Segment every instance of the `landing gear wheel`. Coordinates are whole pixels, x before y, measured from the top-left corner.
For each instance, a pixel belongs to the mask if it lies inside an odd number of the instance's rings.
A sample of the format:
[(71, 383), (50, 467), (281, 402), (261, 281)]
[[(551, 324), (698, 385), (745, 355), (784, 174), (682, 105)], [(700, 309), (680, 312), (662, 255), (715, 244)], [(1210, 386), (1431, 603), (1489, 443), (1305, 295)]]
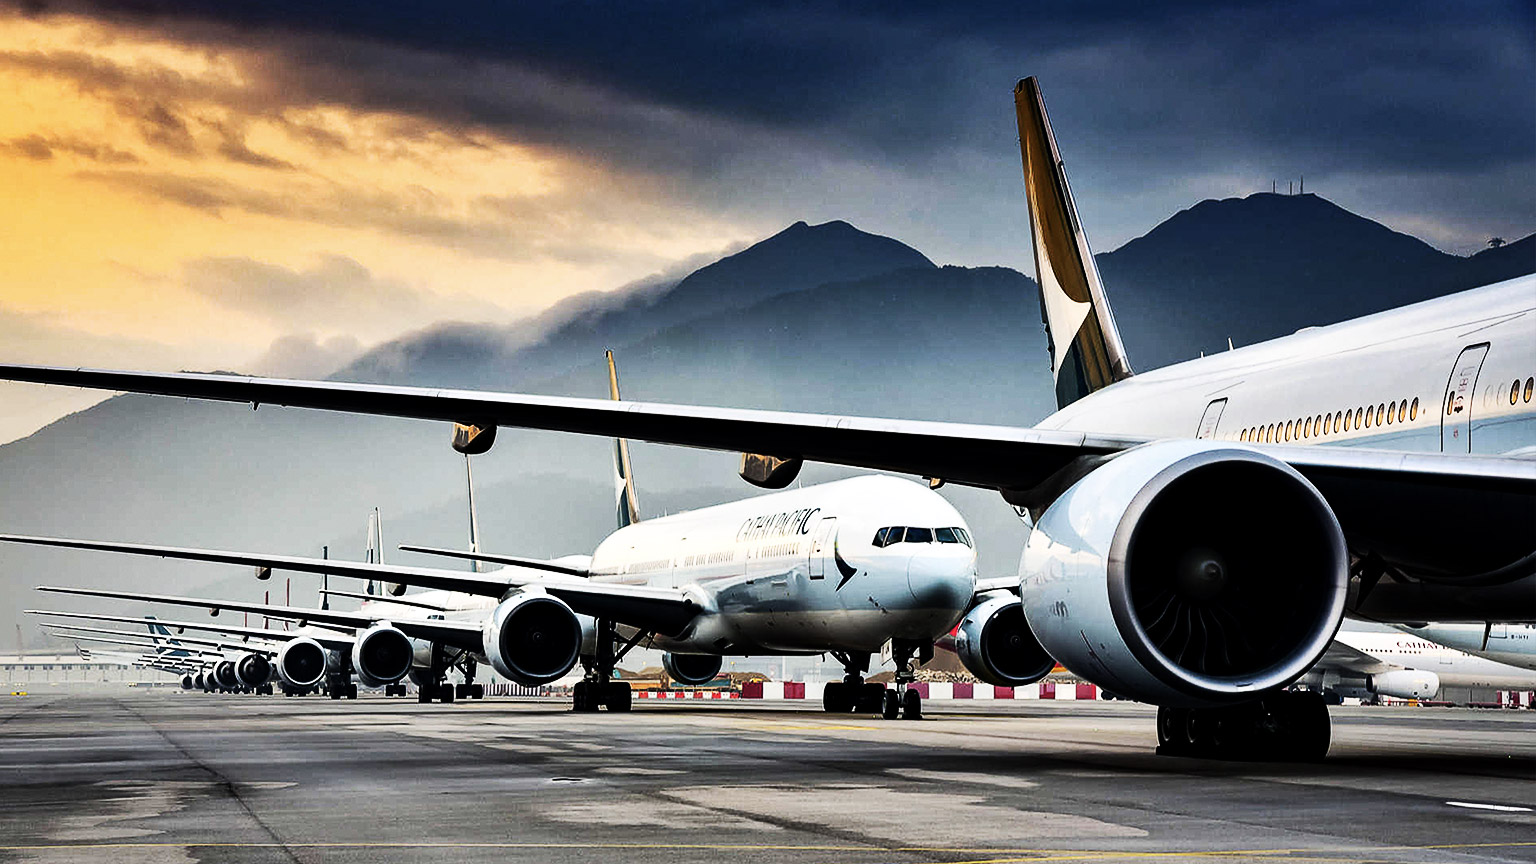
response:
[(463, 684), (459, 684), (454, 686), (455, 697), (460, 700), (469, 699), (469, 685)]
[(418, 703), (425, 704), (432, 702), (435, 696), (436, 685), (420, 685), (418, 691)]
[(898, 718), (900, 713), (901, 702), (900, 695), (894, 690), (888, 689), (884, 691), (882, 703), (882, 709), (881, 713), (884, 719), (889, 720), (894, 720)]
[(877, 714), (881, 712), (886, 689), (883, 684), (865, 683), (857, 691), (858, 695), (856, 705), (854, 709), (855, 713), (872, 714)]
[(438, 687), (438, 696), (441, 702), (446, 704), (451, 703), (455, 700), (455, 688), (451, 685), (444, 683)]
[(471, 685), (471, 698), (476, 699), (483, 699), (485, 696), (485, 685), (479, 683)]
[(852, 708), (851, 701), (848, 695), (848, 689), (843, 681), (833, 681), (826, 684), (823, 693), (823, 706), (825, 711), (829, 713), (846, 713)]
[(921, 694), (915, 689), (908, 688), (902, 695), (902, 716), (904, 720), (921, 720)]
[(1319, 762), (1326, 756), (1331, 740), (1331, 731), (1326, 702), (1321, 694), (1312, 692), (1282, 692), (1275, 695), (1272, 709), (1280, 735), (1279, 757), (1293, 761)]
[(580, 681), (573, 686), (573, 710), (579, 714), (598, 711), (600, 699), (596, 688), (592, 682)]
[(329, 699), (338, 700), (342, 698), (341, 687), (330, 687), (328, 690)]
[(607, 682), (604, 702), (608, 710), (612, 712), (627, 712), (631, 710), (632, 704), (631, 686), (625, 682)]
[(347, 689), (346, 698), (352, 700), (358, 699), (358, 688), (355, 683), (347, 684)]

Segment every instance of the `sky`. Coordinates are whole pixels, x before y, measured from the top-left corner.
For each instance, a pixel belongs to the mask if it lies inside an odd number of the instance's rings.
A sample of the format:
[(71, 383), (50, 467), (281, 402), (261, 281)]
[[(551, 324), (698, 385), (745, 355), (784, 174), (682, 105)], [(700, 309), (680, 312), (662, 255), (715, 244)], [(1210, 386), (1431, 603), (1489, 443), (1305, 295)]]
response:
[[(842, 219), (911, 244), (939, 263), (1030, 267), (1011, 92), (1019, 76), (1038, 75), (1090, 238), (1098, 251), (1109, 251), (1198, 200), (1248, 194), (1305, 177), (1307, 189), (1449, 252), (1468, 255), (1494, 235), (1516, 240), (1536, 226), (1536, 3), (793, 3), (459, 4), (267, 2), (0, 2), (0, 361), (158, 369), (218, 369), (300, 376), (326, 375), (371, 345), (443, 320), (516, 323), (568, 297), (680, 272), (800, 221)], [(0, 443), (101, 397), (68, 390), (0, 385)]]

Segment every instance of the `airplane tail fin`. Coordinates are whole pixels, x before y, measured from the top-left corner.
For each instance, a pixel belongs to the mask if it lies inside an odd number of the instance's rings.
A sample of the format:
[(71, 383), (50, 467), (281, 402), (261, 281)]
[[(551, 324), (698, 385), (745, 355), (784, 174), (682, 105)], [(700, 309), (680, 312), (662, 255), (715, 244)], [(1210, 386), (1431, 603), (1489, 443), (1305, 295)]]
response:
[[(614, 462), (616, 481), (616, 511), (618, 528), (622, 528), (640, 521), (638, 503), (633, 480), (629, 448), (627, 439), (619, 438), (615, 440)], [(621, 400), (615, 362), (612, 351), (605, 351), (608, 367), (611, 399), (615, 401)]]
[(1019, 81), (1014, 93), (1036, 269), (1041, 293), (1042, 313), (1048, 336), (1058, 408), (1062, 408), (1095, 391), (1133, 374), (1080, 221), (1036, 79), (1032, 77)]
[[(478, 554), (480, 550), (477, 509), (475, 499), (475, 488), (472, 471), (472, 454), (464, 453), (466, 472), (469, 529), (469, 547), (471, 552)], [(478, 573), (483, 572), (483, 562), (475, 559), (472, 563), (473, 572)]]

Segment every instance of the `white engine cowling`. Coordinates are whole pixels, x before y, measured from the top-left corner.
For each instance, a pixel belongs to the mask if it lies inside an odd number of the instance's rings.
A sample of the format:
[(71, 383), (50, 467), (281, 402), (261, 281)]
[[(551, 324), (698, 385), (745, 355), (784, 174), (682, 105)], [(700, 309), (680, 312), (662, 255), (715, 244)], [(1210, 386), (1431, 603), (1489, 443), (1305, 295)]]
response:
[(527, 589), (508, 597), (497, 606), (485, 623), (482, 634), (486, 658), (499, 674), (524, 686), (539, 686), (562, 678), (576, 664), (582, 641), (581, 627), (576, 615), (563, 601), (538, 589)]
[(662, 659), (663, 667), (670, 678), (677, 683), (689, 686), (698, 686), (712, 681), (718, 674), (722, 666), (723, 658), (719, 655), (681, 654), (665, 652)]
[(1042, 679), (1052, 671), (1056, 663), (1033, 635), (1025, 618), (1021, 601), (1011, 594), (999, 594), (983, 600), (966, 613), (955, 634), (955, 650), (967, 670), (984, 682), (998, 686), (1013, 687), (1026, 685)]
[(240, 688), (240, 682), (236, 673), (234, 661), (223, 660), (217, 663), (214, 667), (213, 681), (217, 689), (234, 690)]
[(1431, 699), (1440, 691), (1440, 681), (1438, 675), (1432, 672), (1408, 669), (1399, 669), (1369, 676), (1368, 687), (1375, 694), (1402, 699)]
[(1079, 480), (1047, 508), (1033, 529), (1020, 563), (1024, 616), (1046, 650), (1070, 670), (1123, 697), (1170, 706), (1196, 706), (1240, 702), (1291, 683), (1319, 659), (1341, 623), (1348, 581), (1348, 559), (1341, 530), (1331, 508), (1311, 483), (1288, 465), (1258, 451), (1215, 441), (1160, 441), (1124, 452)]
[(250, 689), (255, 689), (268, 683), (272, 680), (273, 666), (267, 656), (263, 654), (252, 653), (246, 655), (236, 662), (235, 669), (236, 676), (243, 687)]
[(277, 660), (278, 673), (284, 682), (291, 687), (306, 689), (318, 685), (324, 678), (327, 669), (329, 652), (315, 640), (306, 637), (290, 640), (280, 649)]
[(410, 672), (413, 658), (413, 646), (411, 640), (400, 630), (387, 623), (379, 623), (357, 634), (351, 652), (352, 665), (360, 683), (369, 687), (377, 687), (398, 682)]
[(196, 678), (191, 674), (183, 674), (181, 681), (182, 689), (187, 690), (195, 689)]

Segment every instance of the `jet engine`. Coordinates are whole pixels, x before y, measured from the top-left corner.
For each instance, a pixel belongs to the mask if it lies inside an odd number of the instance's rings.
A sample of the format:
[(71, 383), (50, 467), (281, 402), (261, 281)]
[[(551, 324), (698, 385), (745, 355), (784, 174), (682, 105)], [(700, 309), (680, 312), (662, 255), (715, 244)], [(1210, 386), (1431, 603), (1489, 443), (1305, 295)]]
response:
[(234, 661), (225, 660), (217, 663), (214, 667), (213, 681), (215, 688), (231, 691), (239, 689), (241, 685), (237, 675)]
[(272, 676), (273, 668), (271, 661), (264, 654), (252, 653), (246, 655), (236, 662), (235, 669), (236, 676), (243, 687), (254, 690), (270, 682)]
[(196, 680), (192, 674), (183, 674), (181, 678), (181, 685), (183, 690), (190, 690), (195, 688)]
[(411, 640), (400, 630), (386, 623), (379, 623), (357, 634), (351, 653), (352, 665), (360, 683), (369, 687), (377, 687), (398, 682), (410, 672), (414, 652)]
[(514, 594), (501, 602), (486, 621), (482, 633), (485, 655), (494, 669), (503, 676), (524, 686), (538, 686), (560, 679), (575, 665), (582, 642), (581, 627), (576, 615), (567, 604), (539, 589), (527, 589)]
[(1438, 675), (1432, 672), (1408, 669), (1401, 669), (1368, 676), (1367, 688), (1375, 694), (1402, 699), (1431, 699), (1440, 691), (1440, 681)]
[(1035, 682), (1048, 675), (1056, 664), (1034, 636), (1025, 618), (1021, 601), (1010, 594), (997, 594), (973, 606), (962, 620), (955, 635), (955, 649), (966, 669), (982, 681), (997, 686), (1015, 687)]
[(1075, 483), (1040, 515), (1020, 561), (1024, 617), (1047, 652), (1076, 673), (1123, 697), (1162, 705), (1196, 707), (1245, 701), (1293, 682), (1320, 658), (1342, 620), (1348, 577), (1348, 559), (1341, 529), (1328, 503), (1310, 482), (1287, 464), (1254, 450), (1205, 440), (1151, 442), (1115, 457)]
[(668, 652), (663, 654), (662, 663), (667, 675), (677, 683), (689, 686), (706, 684), (717, 676), (721, 668), (723, 658), (718, 655), (680, 654)]
[(312, 638), (297, 638), (287, 642), (280, 650), (277, 659), (277, 667), (280, 675), (284, 682), (291, 687), (306, 689), (316, 686), (324, 679), (327, 666), (327, 650)]

